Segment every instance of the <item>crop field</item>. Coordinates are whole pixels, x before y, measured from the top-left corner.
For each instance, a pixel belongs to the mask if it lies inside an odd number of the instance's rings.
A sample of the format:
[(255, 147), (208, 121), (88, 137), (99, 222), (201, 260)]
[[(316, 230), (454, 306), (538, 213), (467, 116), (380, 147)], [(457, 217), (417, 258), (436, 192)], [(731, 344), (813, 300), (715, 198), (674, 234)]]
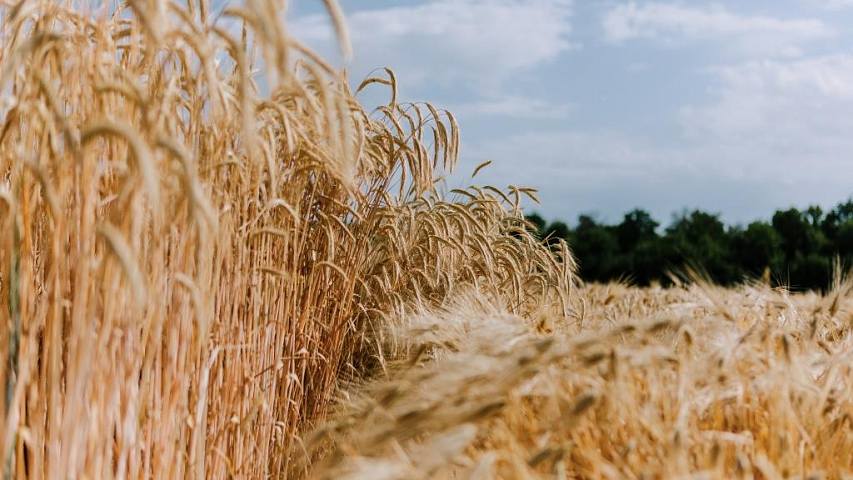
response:
[[(853, 473), (853, 284), (837, 269), (833, 287), (824, 293), (790, 293), (758, 281), (725, 290), (690, 274), (668, 289), (582, 284), (569, 246), (561, 241), (542, 241), (519, 207), (523, 198), (537, 199), (534, 188), (477, 186), (446, 192), (438, 179), (454, 170), (460, 153), (460, 128), (452, 113), (428, 103), (407, 103), (398, 97), (397, 78), (390, 68), (355, 83), (294, 37), (279, 19), (287, 5), (275, 0), (250, 0), (214, 13), (207, 1), (132, 0), (123, 5), (24, 1), (0, 5), (0, 385), (0, 468), (4, 479), (77, 478), (845, 478)], [(334, 0), (324, 2), (344, 55), (350, 50), (346, 20)], [(358, 95), (367, 88), (387, 93), (387, 104), (363, 106)]]
[(323, 460), (312, 465), (318, 478), (849, 478), (853, 452), (851, 429), (851, 283), (840, 284), (828, 295), (792, 295), (758, 284), (727, 291), (699, 282), (668, 290), (630, 288), (615, 284), (582, 288), (575, 295), (575, 313), (567, 317), (540, 312), (524, 320), (475, 296), (464, 296), (443, 310), (413, 313), (395, 323), (389, 340), (398, 358), (374, 380), (348, 394), (336, 415), (308, 437), (307, 450)]

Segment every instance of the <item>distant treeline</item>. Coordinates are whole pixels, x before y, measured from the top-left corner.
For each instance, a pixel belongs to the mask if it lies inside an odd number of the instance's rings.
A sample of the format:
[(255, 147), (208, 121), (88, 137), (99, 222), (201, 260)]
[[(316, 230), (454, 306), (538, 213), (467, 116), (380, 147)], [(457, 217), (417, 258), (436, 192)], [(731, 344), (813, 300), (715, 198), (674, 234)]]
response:
[(580, 215), (574, 229), (559, 220), (549, 223), (535, 213), (527, 217), (538, 229), (542, 239), (562, 238), (568, 242), (579, 262), (582, 279), (587, 281), (606, 282), (622, 279), (640, 285), (648, 285), (653, 282), (669, 283), (669, 272), (689, 267), (702, 271), (719, 284), (730, 285), (752, 278), (768, 277), (774, 284), (788, 286), (794, 289), (825, 289), (831, 281), (834, 261), (838, 258), (846, 268), (853, 267), (853, 198), (826, 212), (816, 205), (801, 211), (795, 208), (776, 211), (770, 221), (757, 221), (746, 225), (726, 226), (717, 215), (698, 210), (677, 215), (669, 226), (659, 233), (659, 224), (645, 211), (637, 209), (625, 214), (623, 220), (615, 225), (599, 223), (589, 215)]

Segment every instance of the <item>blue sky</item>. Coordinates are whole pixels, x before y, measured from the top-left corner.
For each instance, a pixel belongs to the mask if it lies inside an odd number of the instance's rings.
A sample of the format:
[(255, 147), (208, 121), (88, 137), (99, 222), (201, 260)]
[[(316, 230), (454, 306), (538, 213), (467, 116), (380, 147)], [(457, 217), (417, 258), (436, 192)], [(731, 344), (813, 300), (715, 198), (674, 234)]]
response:
[[(353, 60), (345, 63), (338, 55), (330, 25), (319, 0), (294, 0), (288, 13), (290, 29), (303, 41), (349, 71), (355, 84), (376, 67), (390, 66), (397, 72), (402, 100), (431, 102), (457, 113), (462, 129), (461, 163), (450, 183), (464, 184), (475, 166), (488, 159), (495, 162), (474, 179), (479, 183), (538, 187), (543, 205), (526, 207), (549, 217), (574, 221), (579, 213), (591, 213), (601, 220), (615, 221), (634, 206), (644, 208), (665, 223), (682, 208), (700, 208), (721, 214), (726, 221), (741, 223), (768, 217), (776, 208), (814, 204), (830, 207), (853, 193), (853, 0), (803, 0), (707, 2), (695, 1), (525, 0), (342, 1), (354, 46)], [(385, 98), (362, 98), (368, 106)]]

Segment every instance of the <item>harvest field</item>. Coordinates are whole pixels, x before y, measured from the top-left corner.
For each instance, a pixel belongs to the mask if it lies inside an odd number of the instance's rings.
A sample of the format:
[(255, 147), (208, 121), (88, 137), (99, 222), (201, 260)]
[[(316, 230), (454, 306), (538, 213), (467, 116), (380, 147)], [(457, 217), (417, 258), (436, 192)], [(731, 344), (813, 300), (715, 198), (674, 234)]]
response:
[(465, 296), (444, 310), (411, 314), (395, 323), (390, 341), (399, 360), (389, 365), (380, 376), (345, 399), (340, 413), (309, 436), (308, 449), (324, 459), (313, 468), (319, 478), (849, 478), (853, 457), (851, 426), (851, 283), (839, 284), (828, 296), (787, 294), (759, 284), (726, 291), (701, 282), (669, 290), (629, 288), (616, 284), (583, 288), (576, 293), (574, 314), (564, 317), (541, 312), (524, 319), (473, 296)]
[[(406, 103), (397, 96), (397, 80), (391, 69), (355, 84), (298, 41), (278, 19), (286, 5), (274, 0), (250, 0), (214, 16), (207, 2), (132, 1), (120, 6), (87, 7), (25, 0), (0, 6), (0, 200), (0, 380), (3, 384), (0, 456), (4, 478), (674, 478), (843, 478), (853, 471), (853, 378), (852, 366), (853, 284), (839, 273), (830, 292), (793, 295), (758, 282), (727, 291), (693, 276), (669, 289), (581, 284), (569, 247), (563, 242), (542, 243), (522, 214), (520, 200), (537, 197), (533, 188), (480, 186), (444, 193), (438, 179), (455, 168), (461, 135), (454, 115), (428, 103)], [(345, 19), (334, 0), (324, 2), (344, 53), (350, 50)], [(356, 95), (363, 89), (387, 90), (388, 104), (363, 107)]]

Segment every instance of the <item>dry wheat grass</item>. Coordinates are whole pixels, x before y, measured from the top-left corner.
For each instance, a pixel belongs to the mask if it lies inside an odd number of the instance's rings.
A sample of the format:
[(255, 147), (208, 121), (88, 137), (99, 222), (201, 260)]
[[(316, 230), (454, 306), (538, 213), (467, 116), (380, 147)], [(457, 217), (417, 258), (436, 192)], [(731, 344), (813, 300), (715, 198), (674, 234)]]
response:
[(310, 478), (607, 478), (611, 479), (698, 478), (790, 479), (853, 478), (853, 335), (853, 282), (840, 282), (827, 295), (789, 293), (757, 284), (726, 291), (701, 282), (669, 290), (628, 288), (620, 285), (590, 286), (579, 291), (572, 316), (541, 312), (525, 321), (475, 295), (463, 296), (457, 303), (439, 311), (430, 309), (401, 319), (388, 333), (390, 345), (397, 345), (397, 359), (389, 364), (384, 376), (348, 391), (335, 418), (305, 438)]
[[(518, 197), (531, 191), (472, 188), (444, 198), (434, 181), (455, 165), (461, 144), (455, 117), (429, 104), (400, 103), (394, 74), (389, 70), (358, 88), (388, 88), (391, 100), (373, 111), (364, 110), (344, 77), (292, 36), (283, 22), (284, 0), (250, 0), (216, 14), (207, 1), (140, 0), (96, 6), (27, 0), (0, 4), (0, 321), (0, 380), (5, 390), (0, 411), (0, 462), (5, 474), (20, 478), (265, 478), (285, 474), (296, 433), (322, 416), (338, 379), (359, 375), (375, 353), (368, 343), (379, 320), (411, 303), (440, 306), (455, 291), (475, 286), (511, 312), (522, 312), (544, 302), (567, 308), (574, 264), (564, 245), (554, 256), (529, 235), (518, 209)], [(350, 48), (340, 7), (325, 1), (345, 52)]]

